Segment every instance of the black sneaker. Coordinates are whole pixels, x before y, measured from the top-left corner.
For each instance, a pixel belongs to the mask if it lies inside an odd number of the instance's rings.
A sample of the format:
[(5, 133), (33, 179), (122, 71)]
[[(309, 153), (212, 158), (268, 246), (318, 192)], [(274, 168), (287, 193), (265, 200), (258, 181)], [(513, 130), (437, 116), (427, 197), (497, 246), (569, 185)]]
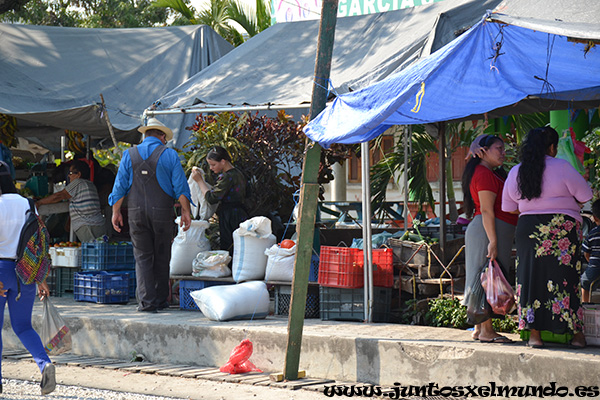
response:
[(41, 384), (40, 383), (41, 389), (41, 394), (44, 395), (48, 394), (54, 391), (56, 386), (55, 373), (55, 366), (51, 363), (47, 363), (43, 370)]

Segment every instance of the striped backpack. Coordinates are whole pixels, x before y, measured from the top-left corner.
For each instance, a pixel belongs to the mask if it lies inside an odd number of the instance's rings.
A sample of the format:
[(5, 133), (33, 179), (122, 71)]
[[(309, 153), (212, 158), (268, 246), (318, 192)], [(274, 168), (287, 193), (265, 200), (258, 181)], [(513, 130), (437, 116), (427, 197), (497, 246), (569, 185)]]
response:
[(21, 230), (17, 251), (16, 274), (24, 284), (41, 283), (45, 281), (51, 269), (51, 259), (49, 253), (49, 243), (50, 239), (48, 231), (44, 223), (36, 213), (34, 203), (30, 198), (30, 207), (26, 215), (26, 221)]

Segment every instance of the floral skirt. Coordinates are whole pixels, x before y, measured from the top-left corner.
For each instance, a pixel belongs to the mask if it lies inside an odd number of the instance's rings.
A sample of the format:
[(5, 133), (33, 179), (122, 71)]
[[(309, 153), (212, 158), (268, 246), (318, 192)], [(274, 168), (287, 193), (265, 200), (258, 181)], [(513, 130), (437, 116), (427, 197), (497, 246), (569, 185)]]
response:
[(518, 221), (515, 240), (517, 251), (517, 290), (519, 329), (547, 330), (557, 334), (582, 332), (583, 328), (583, 310), (581, 306), (580, 287), (581, 263), (580, 256), (581, 234), (581, 224), (571, 217), (563, 214), (521, 215)]

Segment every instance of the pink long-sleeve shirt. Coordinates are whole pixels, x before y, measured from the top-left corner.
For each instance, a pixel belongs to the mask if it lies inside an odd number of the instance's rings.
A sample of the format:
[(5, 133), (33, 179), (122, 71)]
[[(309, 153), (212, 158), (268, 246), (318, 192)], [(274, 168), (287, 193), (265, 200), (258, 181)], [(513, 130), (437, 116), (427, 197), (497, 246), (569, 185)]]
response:
[(581, 223), (580, 208), (578, 203), (584, 203), (592, 199), (592, 191), (586, 181), (568, 161), (548, 156), (545, 156), (546, 165), (542, 181), (541, 197), (532, 200), (522, 199), (517, 182), (517, 176), (521, 163), (512, 168), (509, 173), (504, 187), (502, 199), (502, 210), (508, 212), (519, 211), (521, 215), (534, 214), (555, 214), (559, 213), (571, 216)]

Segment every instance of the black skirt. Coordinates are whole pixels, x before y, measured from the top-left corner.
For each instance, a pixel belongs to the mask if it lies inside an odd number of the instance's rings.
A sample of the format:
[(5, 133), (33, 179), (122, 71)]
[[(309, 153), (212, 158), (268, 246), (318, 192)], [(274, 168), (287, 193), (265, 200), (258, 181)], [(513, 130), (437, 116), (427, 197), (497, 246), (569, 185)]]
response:
[(519, 323), (519, 329), (530, 329), (551, 331), (556, 334), (583, 332), (583, 310), (581, 306), (580, 276), (582, 268), (580, 257), (581, 237), (581, 224), (571, 217), (563, 214), (537, 214), (519, 216), (516, 232), (517, 264), (517, 292)]
[(233, 232), (239, 228), (239, 224), (249, 219), (248, 214), (242, 206), (236, 205), (230, 205), (222, 202), (217, 213), (219, 220), (220, 249), (227, 251), (233, 256)]

